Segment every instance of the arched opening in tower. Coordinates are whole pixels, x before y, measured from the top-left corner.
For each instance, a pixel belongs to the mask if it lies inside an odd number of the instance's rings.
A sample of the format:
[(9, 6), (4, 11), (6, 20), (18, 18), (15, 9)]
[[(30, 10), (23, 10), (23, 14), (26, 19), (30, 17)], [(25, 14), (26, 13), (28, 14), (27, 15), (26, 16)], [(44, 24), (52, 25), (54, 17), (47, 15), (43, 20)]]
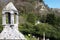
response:
[(7, 12), (6, 13), (6, 22), (7, 24), (11, 24), (11, 13)]

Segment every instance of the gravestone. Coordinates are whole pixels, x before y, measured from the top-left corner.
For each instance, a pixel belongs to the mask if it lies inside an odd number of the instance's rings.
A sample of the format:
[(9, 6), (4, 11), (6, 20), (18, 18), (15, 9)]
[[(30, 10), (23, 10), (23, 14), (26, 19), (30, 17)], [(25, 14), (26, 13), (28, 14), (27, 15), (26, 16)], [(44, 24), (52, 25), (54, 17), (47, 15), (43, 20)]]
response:
[[(8, 5), (3, 8), (3, 10), (2, 10), (2, 25), (3, 25), (3, 31), (0, 33), (0, 39), (4, 39), (7, 40), (7, 39), (18, 39), (18, 40), (26, 40), (24, 36), (21, 32), (18, 31), (18, 24), (20, 23), (18, 22), (19, 21), (19, 18), (18, 18), (18, 10), (15, 7), (11, 1), (9, 4), (7, 4)], [(8, 23), (6, 22), (6, 19), (8, 21)], [(6, 15), (6, 14), (8, 14)], [(8, 19), (8, 20), (7, 19)], [(16, 20), (15, 20), (16, 19)]]

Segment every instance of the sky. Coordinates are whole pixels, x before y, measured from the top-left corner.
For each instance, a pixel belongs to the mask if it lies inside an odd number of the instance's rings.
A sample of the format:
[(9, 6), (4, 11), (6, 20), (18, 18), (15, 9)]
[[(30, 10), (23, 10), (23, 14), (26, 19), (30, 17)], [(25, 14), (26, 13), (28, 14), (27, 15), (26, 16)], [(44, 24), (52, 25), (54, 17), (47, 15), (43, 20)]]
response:
[(51, 8), (60, 8), (60, 0), (44, 0), (45, 5), (46, 4)]

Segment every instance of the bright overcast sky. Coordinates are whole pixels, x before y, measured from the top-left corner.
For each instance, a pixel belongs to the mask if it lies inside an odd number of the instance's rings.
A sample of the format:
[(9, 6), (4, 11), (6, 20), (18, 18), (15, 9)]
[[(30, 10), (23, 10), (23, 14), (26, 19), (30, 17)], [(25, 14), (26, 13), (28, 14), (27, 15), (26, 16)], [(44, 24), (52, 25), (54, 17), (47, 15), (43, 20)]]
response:
[(60, 0), (44, 0), (45, 4), (46, 4), (51, 8), (60, 8)]

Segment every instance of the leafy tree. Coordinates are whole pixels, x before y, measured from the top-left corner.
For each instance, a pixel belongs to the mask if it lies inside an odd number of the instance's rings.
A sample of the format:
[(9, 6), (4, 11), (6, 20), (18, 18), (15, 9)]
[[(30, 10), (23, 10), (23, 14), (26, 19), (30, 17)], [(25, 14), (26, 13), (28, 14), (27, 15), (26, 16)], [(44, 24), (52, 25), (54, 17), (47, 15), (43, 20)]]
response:
[(37, 18), (33, 13), (29, 13), (27, 17), (27, 21), (33, 24), (35, 24), (35, 22)]
[(55, 30), (52, 25), (50, 25), (45, 23), (41, 23), (39, 24), (34, 26), (33, 28), (35, 29), (35, 33), (33, 34), (39, 34), (37, 36), (41, 35), (42, 37), (43, 33), (44, 32), (45, 32), (47, 37), (50, 37), (52, 32)]
[(26, 23), (21, 25), (20, 27), (19, 25), (19, 29), (22, 33), (27, 34), (32, 34), (32, 33), (34, 29), (33, 30), (33, 25), (30, 23), (26, 22)]
[(46, 23), (48, 23), (54, 25), (55, 23), (55, 17), (56, 19), (55, 14), (50, 13), (52, 14), (47, 14), (46, 19)]
[(60, 17), (56, 17), (56, 22), (55, 20), (57, 26), (58, 25), (60, 24)]
[(34, 25), (28, 22), (26, 22), (26, 23), (21, 25), (20, 27), (19, 25), (19, 30), (23, 33), (27, 35), (30, 34), (34, 35), (38, 37), (42, 37), (43, 36), (43, 32), (45, 32), (46, 36), (47, 37), (51, 38), (52, 36), (52, 40), (54, 38), (59, 39), (60, 37), (60, 33), (59, 35), (60, 32), (55, 28), (51, 25), (46, 23), (41, 23), (37, 25)]
[(43, 15), (42, 16), (40, 19), (41, 22), (44, 23), (46, 22), (46, 17), (47, 16)]

